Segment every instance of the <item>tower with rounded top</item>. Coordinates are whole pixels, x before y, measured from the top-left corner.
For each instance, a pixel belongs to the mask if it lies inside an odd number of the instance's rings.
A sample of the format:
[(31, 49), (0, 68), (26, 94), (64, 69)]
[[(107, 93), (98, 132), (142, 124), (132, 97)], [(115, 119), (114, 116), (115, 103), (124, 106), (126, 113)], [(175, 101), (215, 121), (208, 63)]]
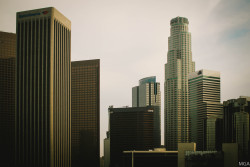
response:
[(189, 110), (188, 87), (188, 74), (195, 71), (195, 64), (192, 60), (191, 39), (191, 34), (188, 29), (189, 22), (187, 18), (183, 17), (175, 17), (170, 22), (171, 28), (170, 32), (170, 36), (168, 39), (168, 47), (167, 62), (165, 65), (164, 103), (165, 121), (165, 145), (168, 150), (177, 150), (177, 144), (182, 143), (189, 142)]

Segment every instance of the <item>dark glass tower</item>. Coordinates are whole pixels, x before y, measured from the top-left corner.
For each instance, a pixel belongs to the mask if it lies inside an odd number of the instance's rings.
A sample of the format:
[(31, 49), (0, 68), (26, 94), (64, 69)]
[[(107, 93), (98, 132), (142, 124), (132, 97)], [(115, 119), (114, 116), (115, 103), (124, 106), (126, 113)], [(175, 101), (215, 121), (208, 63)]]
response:
[(223, 121), (223, 135), (224, 143), (238, 143), (239, 151), (239, 160), (245, 161), (246, 160), (250, 161), (250, 128), (249, 124), (250, 116), (249, 118), (250, 110), (250, 97), (242, 96), (241, 96), (237, 99), (231, 99), (223, 102), (223, 110), (224, 114)]
[(100, 84), (100, 59), (94, 60), (80, 61), (72, 62), (72, 167), (99, 167), (100, 153), (99, 149), (100, 147)]
[[(110, 167), (122, 166), (123, 158), (123, 151), (134, 150), (147, 150), (157, 148), (160, 144), (160, 134), (155, 135), (155, 129), (157, 118), (156, 118), (158, 114), (155, 114), (155, 108), (152, 106), (145, 107), (141, 107), (121, 108), (115, 108), (109, 107), (110, 123)], [(159, 129), (157, 132), (160, 133)]]
[(0, 166), (11, 167), (14, 165), (14, 156), (15, 134), (15, 64), (16, 58), (15, 60), (16, 54), (16, 34), (3, 32), (0, 32), (0, 134), (1, 132), (0, 143), (1, 152), (0, 161)]
[(17, 56), (16, 77), (17, 81), (16, 88), (16, 165), (20, 167), (71, 167), (71, 55), (70, 51), (71, 43), (71, 22), (64, 16), (54, 8), (46, 8), (22, 12), (18, 12), (16, 16), (17, 46)]

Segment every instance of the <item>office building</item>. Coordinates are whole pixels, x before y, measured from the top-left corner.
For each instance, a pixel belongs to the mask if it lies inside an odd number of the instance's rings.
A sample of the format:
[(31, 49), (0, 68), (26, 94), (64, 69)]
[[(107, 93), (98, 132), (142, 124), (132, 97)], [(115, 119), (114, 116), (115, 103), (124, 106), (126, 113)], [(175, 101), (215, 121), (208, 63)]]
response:
[(14, 166), (15, 134), (15, 77), (16, 55), (16, 34), (3, 32), (0, 31), (0, 98), (0, 134), (1, 132), (0, 143), (1, 152), (0, 161), (0, 166), (10, 167)]
[(72, 62), (72, 110), (72, 167), (78, 167), (82, 166), (89, 167), (99, 167), (100, 165), (100, 128), (100, 60), (99, 59), (95, 60), (78, 61)]
[(123, 158), (122, 160), (123, 151), (136, 150), (149, 150), (154, 148), (160, 145), (160, 141), (159, 136), (161, 135), (155, 135), (154, 129), (155, 121), (155, 111), (153, 106), (149, 106), (145, 107), (139, 107), (115, 108), (109, 107), (110, 123), (110, 167), (122, 166)]
[(231, 99), (223, 102), (223, 110), (224, 114), (223, 123), (223, 137), (224, 143), (236, 143), (238, 144), (239, 154), (239, 160), (249, 160), (250, 146), (249, 147), (250, 142), (249, 133), (250, 135), (249, 128), (249, 123), (250, 103), (250, 97), (242, 96), (241, 96), (237, 99)]
[(139, 86), (136, 86), (132, 88), (132, 107), (137, 107), (154, 106), (161, 106), (161, 100), (160, 83), (158, 82), (156, 82), (156, 78), (157, 77), (154, 76), (150, 77), (144, 78), (139, 81)]
[(191, 34), (188, 29), (189, 22), (187, 18), (181, 17), (175, 17), (170, 22), (171, 27), (170, 36), (168, 39), (168, 47), (167, 62), (165, 65), (165, 74), (164, 97), (165, 126), (165, 145), (167, 150), (177, 150), (177, 144), (182, 143), (189, 142), (189, 127), (190, 129), (189, 120), (189, 103), (188, 80), (188, 74), (195, 71), (195, 64), (192, 60), (191, 39)]
[[(154, 128), (155, 136), (161, 134), (161, 100), (160, 83), (158, 82), (156, 82), (156, 77), (154, 76), (150, 76), (152, 77), (147, 77), (140, 80), (139, 81), (139, 86), (136, 86), (132, 88), (132, 107), (139, 107), (154, 106), (155, 122)], [(161, 136), (157, 136), (156, 138), (160, 140)], [(161, 141), (157, 141), (157, 143), (161, 143)], [(159, 145), (155, 147), (159, 147), (161, 145)]]
[(216, 150), (216, 137), (219, 138), (216, 134), (216, 123), (217, 119), (222, 119), (222, 105), (220, 102), (220, 73), (216, 71), (206, 70), (203, 69), (189, 74), (189, 80), (188, 84), (189, 92), (189, 102), (190, 124), (190, 138), (191, 142), (195, 142), (197, 145), (197, 150)]
[(235, 142), (239, 144), (239, 152), (240, 156), (246, 157), (250, 158), (250, 157), (246, 156), (249, 155), (249, 138), (249, 113), (241, 111), (242, 112), (238, 112), (234, 113), (234, 126), (233, 124), (235, 131)]
[(50, 7), (41, 9), (19, 12), (16, 15), (17, 46), (16, 81), (16, 148), (16, 165), (20, 167), (71, 167), (71, 22), (64, 16), (54, 8)]

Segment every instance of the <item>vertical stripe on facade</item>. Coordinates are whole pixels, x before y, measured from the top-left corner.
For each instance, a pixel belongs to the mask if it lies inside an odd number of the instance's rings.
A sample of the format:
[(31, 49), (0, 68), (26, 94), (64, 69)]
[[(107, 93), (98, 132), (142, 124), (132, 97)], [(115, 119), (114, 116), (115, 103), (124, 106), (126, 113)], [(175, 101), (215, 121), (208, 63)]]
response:
[[(55, 21), (54, 15), (41, 17), (30, 17), (23, 19), (19, 19), (19, 12), (17, 15), (17, 32), (18, 36), (17, 47), (17, 63), (16, 108), (16, 113), (17, 117), (16, 122), (16, 164), (19, 166), (70, 166), (70, 161), (69, 157), (70, 153), (70, 144), (68, 138), (70, 138), (70, 122), (65, 120), (70, 116), (70, 109), (67, 104), (70, 100), (69, 84), (70, 82), (70, 72), (65, 70), (70, 69), (70, 52), (66, 53), (66, 39), (66, 31), (70, 33), (69, 29), (64, 28), (64, 34), (62, 29), (66, 26), (61, 24), (61, 29), (50, 29), (57, 26), (50, 23)], [(46, 8), (52, 13), (57, 12), (54, 8)], [(54, 65), (51, 65), (51, 57), (55, 57), (53, 61)], [(51, 38), (54, 38), (54, 44), (51, 43)], [(59, 39), (57, 31), (59, 31), (61, 37)], [(67, 47), (70, 47), (70, 42), (68, 42)], [(50, 52), (52, 48), (55, 52)], [(51, 120), (50, 116), (53, 116), (53, 120)], [(54, 100), (50, 100), (53, 96)], [(53, 104), (53, 108), (49, 106)], [(54, 126), (54, 130), (50, 128)], [(53, 69), (49, 67), (55, 67)], [(52, 91), (55, 93), (52, 95)]]

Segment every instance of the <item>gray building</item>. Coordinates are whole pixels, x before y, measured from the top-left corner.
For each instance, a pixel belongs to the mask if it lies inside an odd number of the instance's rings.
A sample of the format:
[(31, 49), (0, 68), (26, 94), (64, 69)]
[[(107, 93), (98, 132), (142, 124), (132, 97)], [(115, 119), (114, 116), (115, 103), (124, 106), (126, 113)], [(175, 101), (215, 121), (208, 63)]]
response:
[(191, 34), (188, 30), (188, 26), (189, 22), (187, 18), (183, 17), (175, 17), (170, 22), (171, 27), (170, 36), (168, 39), (168, 47), (167, 62), (165, 65), (165, 74), (164, 97), (165, 126), (165, 145), (167, 150), (177, 150), (177, 143), (182, 143), (189, 142), (189, 103), (188, 80), (188, 74), (195, 71), (195, 64), (192, 60), (191, 39)]
[(190, 138), (191, 142), (197, 143), (197, 150), (216, 150), (216, 145), (220, 145), (218, 144), (216, 139), (221, 137), (215, 132), (220, 128), (217, 123), (222, 117), (222, 105), (220, 102), (220, 73), (216, 71), (206, 70), (203, 69), (189, 74), (189, 80), (188, 84), (189, 92), (189, 103), (190, 125)]
[(16, 165), (20, 167), (51, 167), (71, 167), (71, 51), (71, 22), (58, 11), (54, 7), (46, 8), (20, 12), (16, 14), (17, 47), (16, 78), (16, 147)]

